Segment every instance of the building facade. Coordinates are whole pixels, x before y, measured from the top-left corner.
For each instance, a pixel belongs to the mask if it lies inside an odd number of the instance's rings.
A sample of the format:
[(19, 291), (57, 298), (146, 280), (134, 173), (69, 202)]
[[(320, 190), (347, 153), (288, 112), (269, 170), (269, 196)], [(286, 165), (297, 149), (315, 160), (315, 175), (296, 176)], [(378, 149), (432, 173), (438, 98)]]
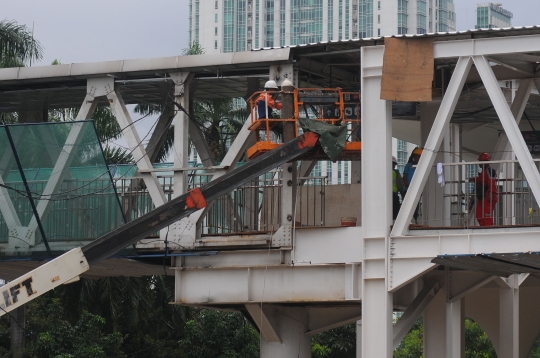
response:
[(477, 4), (477, 20), (476, 29), (487, 28), (500, 28), (511, 27), (511, 21), (514, 15), (509, 11), (503, 8), (501, 3), (490, 3), (486, 4)]
[(256, 48), (282, 46), (399, 34), (412, 34), (434, 32), (450, 32), (456, 30), (456, 19), (453, 0), (283, 0), (190, 0), (189, 6), (190, 36), (190, 43), (198, 43), (205, 49), (205, 53), (213, 53), (247, 51)]

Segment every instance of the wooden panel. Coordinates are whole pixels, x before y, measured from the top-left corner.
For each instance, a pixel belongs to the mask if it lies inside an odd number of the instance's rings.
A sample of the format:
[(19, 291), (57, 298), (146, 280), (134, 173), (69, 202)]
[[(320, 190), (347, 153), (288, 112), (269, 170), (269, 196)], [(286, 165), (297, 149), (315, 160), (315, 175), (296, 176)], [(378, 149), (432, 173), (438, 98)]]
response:
[(432, 84), (434, 73), (433, 38), (414, 38), (410, 39), (394, 38), (385, 38), (385, 49), (384, 53), (381, 89), (380, 99), (397, 101), (426, 102), (432, 100)]

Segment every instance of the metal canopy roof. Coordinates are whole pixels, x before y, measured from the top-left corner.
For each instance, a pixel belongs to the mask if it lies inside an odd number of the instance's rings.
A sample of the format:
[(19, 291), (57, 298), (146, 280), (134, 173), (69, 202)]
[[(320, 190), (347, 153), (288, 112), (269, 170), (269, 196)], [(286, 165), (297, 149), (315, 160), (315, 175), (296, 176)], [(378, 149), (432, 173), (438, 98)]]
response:
[(496, 276), (502, 276), (506, 277), (512, 274), (527, 273), (540, 273), (540, 252), (529, 252), (525, 253), (502, 253), (462, 255), (439, 255), (430, 262), (446, 266), (453, 268), (481, 272)]

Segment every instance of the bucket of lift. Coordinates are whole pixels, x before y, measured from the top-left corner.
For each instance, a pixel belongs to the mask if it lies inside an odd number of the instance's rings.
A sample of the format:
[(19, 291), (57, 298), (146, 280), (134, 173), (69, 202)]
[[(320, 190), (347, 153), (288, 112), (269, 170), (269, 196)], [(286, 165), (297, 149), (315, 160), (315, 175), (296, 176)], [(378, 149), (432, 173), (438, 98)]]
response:
[[(293, 118), (283, 118), (259, 112), (258, 100), (263, 92), (279, 100), (280, 91), (255, 92), (248, 101), (251, 117), (250, 130), (256, 132), (256, 143), (247, 150), (248, 159), (253, 159), (260, 155), (276, 148), (283, 144), (282, 139), (282, 132), (283, 124), (287, 122), (294, 122), (295, 137), (301, 134), (299, 130), (298, 119), (305, 118), (337, 125), (347, 125), (347, 140), (338, 160), (360, 160), (361, 143), (360, 128), (361, 121), (360, 100), (360, 92), (344, 92), (339, 88), (300, 88), (294, 90)], [(307, 155), (311, 159), (328, 159), (320, 147)]]

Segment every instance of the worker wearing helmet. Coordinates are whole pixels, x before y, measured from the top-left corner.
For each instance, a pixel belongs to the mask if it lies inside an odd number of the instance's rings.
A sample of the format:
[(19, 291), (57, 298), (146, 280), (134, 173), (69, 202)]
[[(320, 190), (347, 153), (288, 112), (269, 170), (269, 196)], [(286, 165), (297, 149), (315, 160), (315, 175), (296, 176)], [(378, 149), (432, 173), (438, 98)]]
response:
[[(405, 166), (403, 173), (403, 181), (406, 192), (410, 185), (420, 158), (423, 151), (421, 147), (416, 147), (411, 154), (409, 158), (408, 162)], [(419, 204), (418, 204), (413, 215), (414, 220), (417, 224), (419, 213)]]
[(392, 155), (392, 184), (393, 206), (393, 219), (395, 220), (401, 207), (401, 202), (398, 193), (401, 194), (402, 199), (405, 193), (402, 178), (400, 172), (396, 169), (397, 163), (397, 159)]
[(271, 94), (266, 91), (277, 91), (278, 89), (276, 82), (272, 80), (268, 80), (265, 84), (264, 88), (265, 92), (261, 93), (256, 101), (257, 105), (258, 117), (261, 118), (272, 118), (273, 108), (278, 110), (282, 108), (282, 104), (274, 99), (277, 97), (278, 93)]
[[(475, 183), (475, 196), (469, 203), (469, 210), (471, 210), (476, 201), (476, 208), (475, 213), (479, 226), (493, 226), (494, 224), (493, 214), (495, 206), (498, 201), (498, 196), (496, 184), (496, 173), (489, 163), (480, 164), (481, 172), (474, 178), (470, 179), (470, 181)], [(491, 160), (489, 154), (484, 152), (479, 155), (478, 161), (483, 162), (487, 162)]]

